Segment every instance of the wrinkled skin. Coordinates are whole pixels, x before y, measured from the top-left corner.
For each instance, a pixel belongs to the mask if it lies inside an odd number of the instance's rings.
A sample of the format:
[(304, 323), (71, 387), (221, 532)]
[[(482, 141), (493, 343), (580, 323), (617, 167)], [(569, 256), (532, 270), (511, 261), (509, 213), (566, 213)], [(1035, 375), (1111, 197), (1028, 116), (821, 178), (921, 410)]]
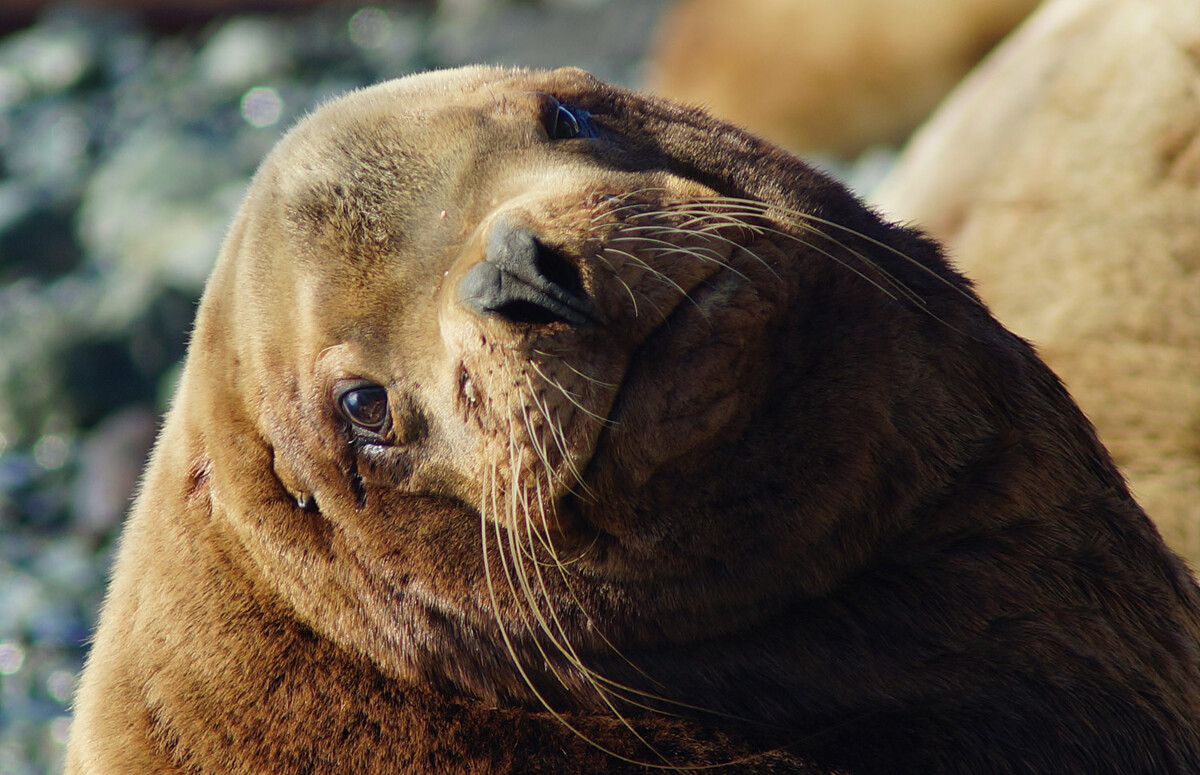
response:
[[(835, 183), (775, 148), (696, 111), (609, 87), (576, 70), (533, 73), (478, 68), (416, 76), (362, 90), (321, 109), (291, 132), (264, 163), (231, 230), (202, 303), (183, 378), (127, 529), (77, 704), (68, 773), (643, 772), (646, 765), (727, 765), (721, 772), (1200, 772), (1200, 606), (1196, 585), (1135, 503), (1090, 426), (1031, 348), (998, 325), (933, 245), (913, 231), (881, 222)], [(376, 398), (379, 424), (366, 429), (345, 405), (347, 395)]]

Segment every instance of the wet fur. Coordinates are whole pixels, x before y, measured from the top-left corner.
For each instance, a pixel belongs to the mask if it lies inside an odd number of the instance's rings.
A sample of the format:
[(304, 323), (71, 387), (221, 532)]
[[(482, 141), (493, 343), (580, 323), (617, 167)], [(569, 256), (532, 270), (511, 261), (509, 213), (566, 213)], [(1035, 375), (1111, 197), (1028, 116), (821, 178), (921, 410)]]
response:
[[(1079, 410), (1029, 346), (1000, 327), (932, 244), (913, 231), (882, 222), (838, 185), (781, 151), (699, 112), (606, 86), (577, 71), (534, 73), (471, 69), (385, 83), (322, 109), (287, 137), (258, 174), (205, 293), (183, 380), (127, 530), (77, 704), (67, 772), (632, 772), (724, 764), (723, 772), (1195, 773), (1200, 765), (1200, 596), (1184, 565), (1164, 547)], [(569, 263), (600, 318), (594, 325), (516, 324), (463, 310), (452, 293), (502, 218), (519, 218)], [(334, 409), (333, 386), (358, 377), (389, 386), (393, 427), (385, 447), (362, 446)], [(599, 138), (550, 142), (546, 95), (593, 116)]]

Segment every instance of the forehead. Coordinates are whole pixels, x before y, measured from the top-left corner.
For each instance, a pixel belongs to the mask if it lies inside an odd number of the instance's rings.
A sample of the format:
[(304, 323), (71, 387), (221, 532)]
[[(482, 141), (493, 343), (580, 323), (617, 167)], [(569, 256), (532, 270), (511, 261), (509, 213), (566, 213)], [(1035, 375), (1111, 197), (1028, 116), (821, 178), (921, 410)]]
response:
[(526, 73), (488, 68), (472, 68), (447, 72), (433, 72), (407, 77), (359, 90), (324, 105), (289, 132), (262, 166), (259, 183), (278, 192), (284, 201), (299, 202), (322, 194), (322, 190), (333, 188), (341, 195), (353, 186), (357, 201), (367, 202), (384, 193), (403, 196), (406, 190), (428, 197), (437, 187), (465, 183), (474, 173), (485, 174), (488, 162), (506, 153), (540, 154), (537, 133), (543, 131), (539, 117), (552, 90), (578, 78), (555, 78), (556, 73)]
[(571, 85), (579, 86), (579, 77), (558, 77), (558, 72), (524, 72), (478, 67), (459, 70), (424, 73), (378, 84), (351, 92), (320, 107), (293, 129), (281, 143), (280, 148), (306, 143), (334, 147), (340, 146), (334, 136), (347, 134), (347, 130), (360, 130), (367, 124), (375, 125), (375, 132), (354, 131), (349, 134), (362, 140), (379, 139), (384, 133), (398, 136), (430, 130), (430, 122), (436, 120), (438, 130), (442, 131), (458, 122), (465, 126), (479, 123), (482, 118), (501, 118), (508, 115), (525, 115), (547, 92), (574, 91)]

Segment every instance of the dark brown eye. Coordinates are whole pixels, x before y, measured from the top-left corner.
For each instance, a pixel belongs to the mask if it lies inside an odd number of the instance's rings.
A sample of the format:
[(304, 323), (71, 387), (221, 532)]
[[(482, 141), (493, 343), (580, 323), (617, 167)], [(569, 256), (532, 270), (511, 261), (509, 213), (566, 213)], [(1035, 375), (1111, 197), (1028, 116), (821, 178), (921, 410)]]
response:
[(389, 418), (388, 401), (388, 394), (385, 388), (377, 385), (366, 385), (349, 389), (340, 395), (339, 406), (342, 413), (350, 422), (362, 429), (379, 434), (387, 424)]
[(580, 135), (581, 129), (578, 117), (564, 105), (559, 104), (556, 109), (552, 121), (553, 125), (549, 134), (552, 139), (571, 139)]
[(561, 103), (558, 99), (548, 94), (541, 94), (541, 119), (549, 140), (568, 140), (578, 138), (597, 138), (599, 134), (589, 111)]

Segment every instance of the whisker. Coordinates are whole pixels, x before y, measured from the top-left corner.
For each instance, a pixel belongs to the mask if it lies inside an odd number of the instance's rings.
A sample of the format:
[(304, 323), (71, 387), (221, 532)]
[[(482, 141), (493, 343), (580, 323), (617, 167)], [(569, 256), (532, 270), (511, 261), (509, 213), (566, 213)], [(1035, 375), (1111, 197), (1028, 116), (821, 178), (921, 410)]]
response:
[[(586, 497), (594, 499), (596, 495), (584, 481), (582, 474), (569, 450), (569, 444), (559, 424), (554, 421), (548, 406), (539, 400), (529, 375), (525, 374), (526, 387), (529, 391), (529, 399), (544, 419), (550, 437), (563, 460), (564, 468), (570, 473), (574, 483), (579, 485)], [(578, 497), (583, 497), (570, 482), (563, 479), (548, 463), (543, 462), (548, 474), (555, 477), (570, 492)], [(527, 411), (525, 417), (528, 432), (531, 437), (535, 435)], [(549, 457), (543, 457), (543, 461), (547, 461)]]
[[(720, 233), (721, 227), (744, 229), (760, 235), (765, 232), (761, 226), (738, 219), (729, 214), (688, 207), (688, 203), (681, 203), (677, 206), (672, 204), (669, 212), (691, 216), (691, 220), (665, 227), (657, 225), (641, 226), (628, 226), (621, 229), (622, 232), (644, 230), (661, 230), (668, 234), (677, 231), (688, 233), (701, 233), (710, 238), (722, 241), (737, 250), (744, 251), (758, 262), (778, 280), (782, 282), (782, 278), (771, 265), (746, 246)], [(705, 224), (701, 229), (695, 229), (691, 226), (695, 223)], [(732, 271), (732, 266), (728, 263), (728, 259), (723, 259), (724, 265)], [(743, 274), (737, 273), (744, 279), (748, 279)], [(719, 220), (719, 223), (707, 223)]]
[(611, 274), (621, 285), (630, 297), (633, 307), (634, 316), (635, 318), (640, 316), (637, 300), (634, 292), (630, 285), (621, 277), (616, 269), (604, 254), (605, 247), (601, 252), (597, 253), (597, 258), (602, 261)]
[[(516, 672), (537, 702), (564, 728), (598, 750), (618, 760), (650, 769), (681, 772), (706, 770), (732, 763), (694, 765), (674, 764), (645, 737), (617, 704), (671, 716), (664, 707), (674, 707), (698, 713), (715, 714), (712, 710), (683, 703), (609, 679), (588, 666), (572, 642), (569, 629), (560, 616), (543, 568), (554, 567), (574, 607), (608, 648), (653, 683), (653, 679), (624, 656), (589, 615), (572, 584), (569, 568), (559, 555), (551, 539), (549, 519), (554, 507), (547, 494), (553, 491), (554, 472), (534, 430), (529, 406), (540, 413), (547, 424), (547, 435), (561, 448), (566, 442), (565, 432), (541, 404), (527, 373), (528, 404), (522, 403), (525, 445), (510, 419), (508, 437), (508, 485), (502, 486), (499, 467), (494, 463), (483, 470), (480, 486), (480, 540), (484, 577), (490, 606), (503, 644)], [(520, 627), (554, 679), (566, 689), (573, 685), (563, 671), (565, 666), (591, 687), (604, 707), (645, 749), (650, 759), (629, 757), (611, 749), (586, 733), (555, 708), (533, 678), (523, 655), (510, 619)], [(511, 617), (505, 615), (498, 588), (501, 580), (514, 602), (521, 604)], [(542, 472), (523, 485), (529, 455), (533, 455)], [(500, 565), (493, 563), (491, 547)]]
[[(561, 638), (555, 636), (550, 624), (538, 609), (537, 601), (527, 575), (522, 574), (521, 579), (526, 598), (543, 632), (557, 651), (576, 669), (587, 683), (591, 685), (597, 696), (613, 716), (649, 751), (667, 764), (671, 764), (668, 758), (660, 752), (636, 729), (615, 704), (613, 692), (606, 688), (599, 675), (587, 667), (574, 648), (552, 604), (546, 606)], [(545, 602), (550, 603), (551, 599), (538, 563), (534, 563), (533, 567)], [(525, 526), (530, 538), (530, 547), (536, 546), (532, 538), (533, 522), (528, 511), (528, 503), (526, 500)], [(552, 665), (553, 661), (539, 642), (536, 646), (547, 663)], [(539, 499), (539, 504), (544, 519), (546, 504)], [(510, 542), (515, 542), (514, 531), (510, 531)], [(561, 675), (555, 671), (555, 676), (563, 683)]]
[[(841, 241), (837, 240), (805, 223), (792, 223), (807, 233), (826, 240), (848, 251), (866, 265), (871, 267), (881, 274), (890, 286), (902, 296), (921, 306), (925, 306), (925, 301), (877, 263), (864, 254)], [(842, 259), (808, 240), (780, 229), (758, 224), (748, 225), (761, 235), (773, 234), (793, 241), (817, 251), (866, 280), (894, 300), (897, 298), (882, 285)], [(768, 217), (767, 206), (764, 205), (762, 210), (751, 210), (749, 206), (750, 200), (745, 200), (747, 204), (741, 206), (744, 212), (764, 218)], [(847, 230), (854, 234), (859, 234), (851, 230)], [(801, 212), (796, 215), (806, 215)]]
[[(695, 302), (690, 293), (677, 283), (645, 262), (643, 259), (625, 251), (606, 246), (606, 250), (625, 257), (646, 269), (652, 277), (661, 281), (679, 292), (682, 298), (694, 304), (707, 321), (708, 313)], [(665, 320), (670, 316), (656, 305), (652, 305), (660, 320)]]
[[(605, 382), (590, 376), (581, 371), (572, 365), (569, 360), (564, 359), (559, 361), (561, 363), (577, 375), (589, 382), (601, 387), (615, 389), (619, 387), (619, 383), (613, 383)], [(557, 358), (556, 355), (534, 348), (533, 352), (548, 358)]]
[(575, 395), (564, 387), (556, 380), (547, 375), (536, 362), (530, 361), (531, 366), (543, 380), (547, 384), (555, 388), (565, 396), (567, 400), (587, 416), (595, 420), (606, 427), (615, 427), (616, 424), (607, 418), (592, 411), (583, 406)]
[[(671, 286), (686, 294), (680, 286), (644, 261), (631, 253), (606, 245), (603, 251), (621, 256), (640, 266), (656, 279), (663, 283)], [(666, 319), (666, 314), (656, 305), (650, 301), (643, 293), (643, 298), (651, 306), (661, 319)], [(635, 298), (635, 318), (638, 313)], [(630, 288), (626, 283), (626, 289)], [(633, 293), (631, 289), (631, 298)]]
[(708, 197), (695, 200), (721, 204), (729, 203), (751, 208), (764, 215), (770, 210), (782, 213), (792, 218), (793, 222), (806, 221), (833, 228), (859, 238), (897, 257), (940, 282), (976, 306), (983, 307), (979, 299), (932, 269), (925, 264), (895, 247), (847, 226), (812, 214), (777, 205), (769, 205), (749, 199), (729, 197)]
[[(591, 220), (593, 224), (602, 219), (611, 219), (615, 213), (647, 207), (648, 203), (643, 199), (616, 207), (607, 209), (593, 216)], [(639, 189), (610, 196), (619, 200), (627, 200), (654, 194), (665, 195), (672, 194), (668, 189), (661, 187), (645, 187)]]
[[(480, 508), (482, 558), (485, 580), (494, 617), (506, 650), (522, 680), (543, 708), (562, 726), (596, 749), (620, 761), (649, 768), (678, 771), (682, 769), (699, 769), (687, 766), (681, 767), (672, 764), (663, 754), (653, 747), (611, 703), (602, 692), (601, 697), (619, 720), (647, 749), (665, 763), (661, 764), (633, 759), (609, 748), (585, 733), (554, 708), (532, 679), (521, 658), (511, 635), (504, 622), (488, 550), (488, 520), (486, 508)], [(515, 521), (509, 523), (510, 527), (502, 528), (499, 519), (492, 518), (492, 523), (497, 549), (510, 592), (519, 600), (517, 586), (504, 551), (504, 542), (501, 537), (501, 529), (508, 529), (511, 544)], [(497, 517), (495, 472), (492, 468), (492, 487), (488, 489), (486, 477), (482, 483), (481, 504), (492, 503), (493, 512)], [(567, 685), (552, 663), (528, 621), (525, 628), (533, 635), (532, 639), (560, 683)], [(516, 444), (510, 444), (510, 466), (513, 471), (518, 470)], [(522, 592), (532, 612), (538, 608), (527, 583), (524, 588), (529, 593)], [(510, 545), (514, 566), (519, 565), (517, 554)], [(508, 502), (515, 505), (513, 486)]]
[[(690, 256), (707, 263), (713, 263), (735, 274), (749, 283), (749, 278), (729, 264), (727, 260), (711, 248), (693, 248), (681, 246), (664, 239), (641, 236), (635, 237), (618, 236), (610, 240), (610, 244), (621, 242), (635, 242), (641, 244), (649, 243), (658, 246), (659, 254), (677, 253)], [(659, 234), (667, 234), (676, 232), (689, 235), (696, 233), (677, 230), (672, 227), (643, 226), (630, 228), (622, 231), (653, 231)]]
[[(712, 203), (764, 219), (779, 220), (778, 214), (783, 214), (785, 222), (846, 250), (865, 265), (879, 273), (893, 290), (908, 301), (921, 308), (924, 313), (951, 329), (963, 333), (961, 329), (930, 310), (926, 300), (868, 256), (846, 243), (816, 228), (812, 224), (833, 228), (877, 246), (896, 256), (934, 278), (976, 306), (982, 306), (977, 298), (912, 257), (894, 247), (844, 225), (814, 215), (775, 205), (770, 205), (753, 200), (729, 197), (704, 197), (692, 201)], [(837, 256), (807, 240), (783, 230), (754, 224), (746, 225), (763, 233), (773, 234), (789, 239), (819, 252), (873, 285), (890, 298), (897, 301), (897, 296), (875, 280)]]
[[(640, 257), (630, 252), (618, 249), (613, 247), (610, 244), (605, 246), (606, 252), (611, 252), (617, 255), (623, 256), (642, 268), (651, 276), (679, 291), (681, 295), (686, 295), (686, 290), (661, 270), (657, 269)], [(671, 245), (672, 248), (676, 247)]]

